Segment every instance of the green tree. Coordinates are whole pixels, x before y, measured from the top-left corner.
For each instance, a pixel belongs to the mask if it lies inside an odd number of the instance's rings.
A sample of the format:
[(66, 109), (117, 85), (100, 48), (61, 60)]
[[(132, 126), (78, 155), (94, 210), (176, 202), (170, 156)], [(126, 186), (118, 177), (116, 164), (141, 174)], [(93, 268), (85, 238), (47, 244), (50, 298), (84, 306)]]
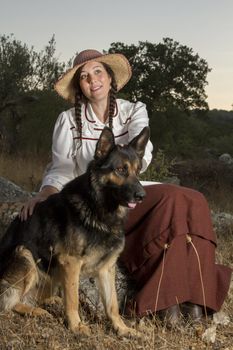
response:
[(207, 83), (206, 79), (207, 75), (210, 70), (206, 61), (194, 53), (192, 49), (169, 38), (165, 38), (160, 44), (154, 44), (146, 41), (144, 42), (140, 41), (138, 45), (133, 44), (129, 45), (119, 42), (112, 43), (108, 52), (113, 53), (117, 52), (123, 54), (128, 58), (133, 70), (133, 75), (130, 81), (123, 90), (123, 94), (134, 101), (141, 100), (146, 103), (150, 112), (159, 111), (163, 111), (170, 107), (175, 107), (185, 110), (192, 108), (202, 108), (207, 109), (208, 107), (206, 100), (205, 87)]
[(0, 112), (1, 112), (8, 107), (12, 107), (15, 103), (15, 99), (24, 92), (28, 84), (27, 83), (28, 77), (31, 77), (33, 73), (32, 65), (31, 62), (33, 54), (32, 50), (28, 49), (28, 47), (20, 42), (14, 39), (12, 35), (8, 37), (4, 35), (0, 37)]
[(0, 112), (7, 108), (20, 104), (21, 98), (29, 91), (40, 89), (50, 89), (61, 73), (64, 71), (65, 65), (64, 63), (59, 63), (55, 56), (55, 44), (56, 46), (54, 35), (45, 47), (45, 49), (38, 53), (34, 51), (33, 47), (28, 48), (26, 44), (21, 43), (21, 41), (15, 39), (13, 35), (8, 36), (2, 35), (0, 38)]
[(65, 63), (59, 63), (55, 55), (55, 48), (56, 44), (54, 35), (42, 51), (36, 52), (33, 47), (30, 48), (19, 40), (15, 40), (13, 34), (8, 36), (4, 35), (0, 36), (0, 137), (1, 148), (5, 150), (14, 150), (17, 142), (17, 134), (20, 128), (24, 114), (25, 105), (31, 102), (37, 101), (39, 96), (38, 92), (42, 91), (50, 91), (54, 83), (65, 69)]

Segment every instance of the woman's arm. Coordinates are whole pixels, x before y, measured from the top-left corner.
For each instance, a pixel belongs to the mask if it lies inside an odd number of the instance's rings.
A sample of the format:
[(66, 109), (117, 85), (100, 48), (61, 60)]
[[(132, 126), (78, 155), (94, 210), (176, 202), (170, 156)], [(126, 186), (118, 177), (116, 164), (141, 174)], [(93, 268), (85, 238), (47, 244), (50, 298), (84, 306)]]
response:
[(45, 200), (52, 194), (59, 192), (63, 187), (64, 185), (75, 177), (76, 162), (72, 155), (74, 143), (73, 140), (73, 136), (71, 130), (72, 126), (70, 122), (69, 116), (67, 112), (63, 112), (58, 118), (54, 128), (53, 136), (52, 149), (52, 162), (47, 166), (40, 190), (38, 194), (23, 205), (20, 215), (21, 220), (27, 220), (28, 216), (32, 214), (36, 204)]
[(52, 161), (46, 168), (41, 187), (41, 189), (45, 186), (52, 186), (60, 190), (62, 189), (65, 184), (75, 178), (76, 174), (76, 160), (73, 155), (74, 147), (75, 144), (71, 130), (72, 126), (70, 119), (70, 109), (69, 111), (61, 113), (57, 120), (54, 128), (52, 144)]

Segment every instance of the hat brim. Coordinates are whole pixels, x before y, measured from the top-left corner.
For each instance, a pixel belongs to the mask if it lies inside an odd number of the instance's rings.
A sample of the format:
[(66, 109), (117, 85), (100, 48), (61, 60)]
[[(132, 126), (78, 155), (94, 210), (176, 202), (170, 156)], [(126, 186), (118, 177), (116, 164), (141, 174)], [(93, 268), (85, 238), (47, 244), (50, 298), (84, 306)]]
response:
[(130, 65), (128, 61), (124, 55), (116, 53), (117, 54), (111, 54), (103, 55), (99, 57), (89, 60), (81, 64), (76, 65), (72, 68), (67, 71), (56, 83), (54, 87), (58, 94), (65, 99), (73, 103), (75, 102), (75, 93), (73, 85), (72, 80), (77, 69), (89, 62), (93, 61), (97, 62), (101, 62), (105, 63), (109, 65), (113, 71), (115, 76), (117, 87), (117, 91), (123, 88), (124, 85), (130, 80), (132, 73)]

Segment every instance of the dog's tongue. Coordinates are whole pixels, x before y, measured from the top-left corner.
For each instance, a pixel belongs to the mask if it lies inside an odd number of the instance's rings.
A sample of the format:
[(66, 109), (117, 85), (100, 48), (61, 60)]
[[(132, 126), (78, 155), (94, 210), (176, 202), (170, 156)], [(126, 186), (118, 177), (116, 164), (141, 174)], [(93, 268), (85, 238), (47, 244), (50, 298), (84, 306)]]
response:
[(128, 204), (128, 208), (133, 209), (135, 208), (137, 203), (133, 202), (129, 202)]

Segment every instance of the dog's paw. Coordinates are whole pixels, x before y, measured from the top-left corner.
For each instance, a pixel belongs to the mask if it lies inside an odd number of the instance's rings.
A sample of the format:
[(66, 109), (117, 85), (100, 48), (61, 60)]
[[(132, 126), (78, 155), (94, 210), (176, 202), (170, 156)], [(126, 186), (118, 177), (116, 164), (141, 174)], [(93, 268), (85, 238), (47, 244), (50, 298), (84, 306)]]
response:
[(52, 317), (52, 316), (49, 312), (42, 308), (38, 307), (33, 307), (26, 304), (18, 303), (20, 304), (15, 305), (13, 309), (16, 312), (22, 315), (39, 316), (45, 316)]
[(79, 324), (73, 327), (70, 327), (71, 330), (74, 334), (79, 335), (86, 336), (90, 336), (91, 334), (90, 328), (86, 325), (82, 323), (79, 323)]
[(122, 327), (124, 328), (119, 328), (117, 329), (117, 333), (120, 337), (124, 337), (137, 339), (142, 337), (142, 334), (134, 329), (132, 328), (126, 327)]
[(43, 316), (52, 317), (52, 316), (49, 312), (44, 309), (37, 307), (35, 308), (33, 308), (30, 313), (33, 316)]

